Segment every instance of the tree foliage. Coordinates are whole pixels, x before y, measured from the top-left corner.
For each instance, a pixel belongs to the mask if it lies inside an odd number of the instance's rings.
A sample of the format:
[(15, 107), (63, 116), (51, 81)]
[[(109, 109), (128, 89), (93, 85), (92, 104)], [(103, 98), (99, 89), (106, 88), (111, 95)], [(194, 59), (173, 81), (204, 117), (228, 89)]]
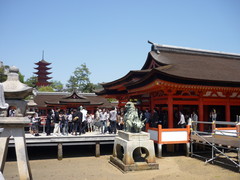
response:
[(18, 75), (19, 73), (19, 81), (23, 83), (24, 83), (24, 75), (22, 75), (19, 71)]
[(89, 82), (88, 85), (87, 83), (83, 90), (83, 92), (87, 93), (91, 93), (94, 92), (95, 88), (95, 85), (94, 84)]
[(28, 85), (30, 87), (36, 87), (37, 77), (35, 76), (31, 76), (31, 77), (27, 79), (24, 83)]
[(0, 66), (0, 82), (2, 82), (6, 81), (7, 77), (6, 73), (5, 75), (5, 69), (3, 65), (1, 68)]
[(63, 91), (63, 84), (59, 81), (54, 80), (52, 81), (51, 82), (50, 86), (52, 87), (54, 91), (59, 92)]
[(98, 84), (94, 84), (94, 90), (102, 90), (103, 89), (103, 85), (102, 87), (101, 83), (96, 83)]
[(50, 86), (40, 86), (39, 88), (38, 86), (38, 91), (43, 92), (54, 92), (54, 89)]
[(83, 64), (81, 64), (79, 68), (78, 66), (73, 73), (73, 74), (68, 81), (66, 85), (67, 89), (67, 90), (71, 92), (71, 91), (76, 90), (82, 92), (90, 92), (92, 88), (92, 83), (90, 83), (89, 75), (91, 74), (91, 73), (87, 67), (85, 63)]
[[(9, 68), (11, 68), (7, 65), (4, 65), (0, 67), (0, 82), (3, 82), (7, 80), (7, 75), (9, 72)], [(24, 75), (22, 75), (19, 71), (18, 73), (19, 77), (19, 81), (23, 83), (24, 81)]]

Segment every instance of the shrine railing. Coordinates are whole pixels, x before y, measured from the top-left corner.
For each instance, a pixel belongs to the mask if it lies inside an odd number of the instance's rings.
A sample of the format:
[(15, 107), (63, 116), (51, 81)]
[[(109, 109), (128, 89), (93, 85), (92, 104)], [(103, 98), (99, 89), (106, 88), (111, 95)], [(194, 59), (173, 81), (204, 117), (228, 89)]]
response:
[(147, 122), (146, 127), (146, 132), (150, 133), (150, 139), (154, 141), (155, 143), (160, 144), (180, 144), (189, 143), (190, 141), (190, 126), (188, 125), (187, 124), (186, 128), (162, 128), (162, 125), (158, 125), (158, 128), (149, 127), (149, 125)]

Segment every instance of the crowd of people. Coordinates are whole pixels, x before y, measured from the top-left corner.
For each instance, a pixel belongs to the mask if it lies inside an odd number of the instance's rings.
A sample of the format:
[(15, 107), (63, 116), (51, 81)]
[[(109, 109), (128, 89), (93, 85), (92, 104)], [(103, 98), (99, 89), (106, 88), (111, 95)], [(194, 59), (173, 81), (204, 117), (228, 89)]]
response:
[[(57, 136), (79, 135), (84, 134), (87, 132), (92, 132), (97, 131), (103, 134), (107, 133), (111, 134), (112, 133), (116, 134), (118, 130), (123, 130), (123, 116), (124, 114), (123, 109), (118, 109), (114, 107), (110, 109), (102, 108), (97, 108), (94, 114), (90, 113), (82, 106), (77, 109), (71, 109), (67, 112), (58, 108), (54, 110), (48, 110), (48, 111), (45, 123), (46, 136), (52, 135)], [(31, 118), (32, 124), (30, 128), (31, 134), (35, 136), (39, 136), (38, 129), (40, 123), (37, 112)]]
[[(45, 123), (45, 127), (47, 136), (51, 135), (58, 136), (79, 135), (84, 134), (87, 132), (93, 132), (97, 131), (103, 134), (107, 133), (111, 134), (112, 133), (116, 134), (118, 130), (124, 130), (124, 120), (125, 108), (120, 108), (112, 107), (111, 109), (103, 108), (97, 108), (94, 113), (88, 113), (88, 110), (81, 106), (77, 109), (71, 109), (67, 112), (58, 108), (54, 110), (48, 110), (48, 112)], [(168, 115), (167, 111), (163, 111), (159, 112), (156, 108), (152, 110), (146, 109), (143, 111), (137, 109), (140, 120), (144, 121), (145, 123), (149, 123), (150, 127), (157, 127), (160, 123), (164, 129), (168, 127)], [(198, 117), (197, 113), (194, 110), (190, 115), (184, 114), (179, 110), (175, 115), (177, 119), (177, 127), (184, 128), (188, 125), (191, 125), (195, 130), (197, 125)], [(39, 124), (41, 120), (36, 112), (31, 118), (32, 124), (30, 131), (34, 136), (39, 136), (38, 129)], [(214, 121), (217, 116), (215, 108), (210, 114), (210, 118)]]

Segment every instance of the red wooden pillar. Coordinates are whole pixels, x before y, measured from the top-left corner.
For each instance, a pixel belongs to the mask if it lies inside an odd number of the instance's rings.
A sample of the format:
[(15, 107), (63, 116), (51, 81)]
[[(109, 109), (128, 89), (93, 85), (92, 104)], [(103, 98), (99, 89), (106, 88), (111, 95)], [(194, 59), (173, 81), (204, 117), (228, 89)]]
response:
[(115, 98), (118, 100), (118, 107), (122, 107), (121, 106), (122, 102), (121, 104), (121, 99), (118, 97)]
[(225, 106), (225, 119), (228, 123), (229, 122), (231, 121), (231, 117), (230, 108), (229, 97), (227, 100), (227, 102)]
[(169, 94), (168, 97), (168, 128), (173, 128), (174, 123), (173, 122), (173, 98), (171, 94)]
[(154, 108), (155, 108), (154, 98), (155, 97), (151, 96), (150, 103), (151, 113), (152, 113)]
[[(200, 97), (199, 102), (199, 106), (198, 104), (199, 110), (199, 119), (197, 120), (201, 121), (204, 121), (204, 113), (203, 104), (202, 97)], [(204, 124), (202, 123), (199, 124), (199, 129), (200, 131), (204, 131)]]
[(147, 133), (149, 128), (149, 123), (146, 123), (145, 130)]

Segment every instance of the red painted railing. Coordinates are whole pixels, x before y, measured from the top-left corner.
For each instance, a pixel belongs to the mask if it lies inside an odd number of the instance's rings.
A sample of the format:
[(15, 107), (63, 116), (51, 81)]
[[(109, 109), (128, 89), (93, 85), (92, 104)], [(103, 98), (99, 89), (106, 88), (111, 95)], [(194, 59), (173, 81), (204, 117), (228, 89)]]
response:
[(150, 134), (150, 139), (152, 139), (155, 143), (160, 144), (178, 144), (189, 143), (190, 139), (190, 126), (188, 125), (187, 124), (186, 128), (162, 128), (162, 125), (158, 125), (158, 128), (149, 127), (149, 125), (147, 122), (146, 127), (146, 132), (149, 132)]

